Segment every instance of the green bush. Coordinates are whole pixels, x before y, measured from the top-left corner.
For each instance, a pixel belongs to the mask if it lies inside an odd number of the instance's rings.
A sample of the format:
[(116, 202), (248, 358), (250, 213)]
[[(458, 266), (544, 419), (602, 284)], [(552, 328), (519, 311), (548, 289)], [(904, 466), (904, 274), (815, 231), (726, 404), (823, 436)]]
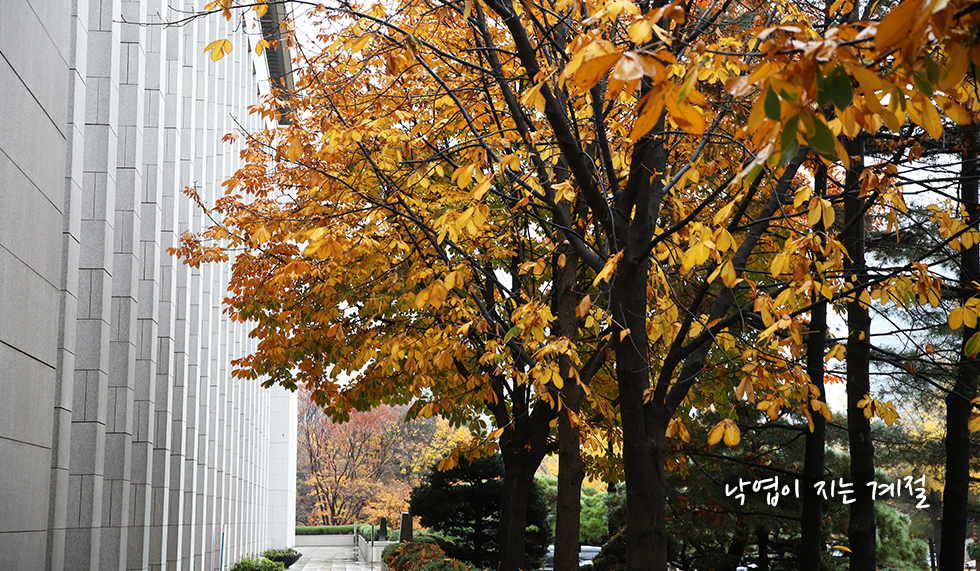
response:
[[(376, 523), (373, 528), (373, 536), (372, 533), (372, 525), (370, 524), (363, 523), (357, 525), (358, 532), (361, 536), (370, 541), (372, 540), (376, 541), (379, 540), (379, 536), (380, 528)], [(392, 538), (397, 538), (398, 530), (391, 528), (389, 523), (389, 527), (387, 531), (387, 539), (392, 541)]]
[(303, 554), (292, 548), (287, 548), (283, 549), (272, 549), (266, 550), (263, 554), (263, 556), (269, 559), (279, 559), (300, 556)]
[(259, 557), (255, 558), (245, 558), (239, 561), (232, 566), (230, 571), (283, 571), (285, 568), (283, 563), (269, 560), (264, 557)]
[(386, 561), (391, 554), (401, 545), (397, 543), (393, 543), (388, 545), (383, 549), (382, 554), (382, 559)]

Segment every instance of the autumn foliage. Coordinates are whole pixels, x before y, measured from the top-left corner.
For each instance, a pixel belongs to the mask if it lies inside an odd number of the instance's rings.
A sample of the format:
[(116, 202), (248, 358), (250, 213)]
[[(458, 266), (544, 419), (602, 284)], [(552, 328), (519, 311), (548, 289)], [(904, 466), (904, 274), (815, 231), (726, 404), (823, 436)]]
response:
[[(193, 263), (235, 256), (227, 308), (234, 318), (253, 322), (259, 350), (236, 363), (240, 377), (309, 390), (314, 403), (339, 421), (383, 403), (408, 406), (409, 418), (440, 416), (469, 427), (479, 442), (470, 456), (501, 451), (505, 468), (500, 569), (521, 568), (525, 504), (534, 469), (562, 438), (595, 459), (617, 449), (622, 465), (590, 463), (589, 470), (621, 473), (627, 485), (627, 569), (667, 568), (664, 467), (682, 470), (696, 409), (722, 413), (707, 435), (708, 446), (738, 447), (743, 429), (796, 418), (814, 435), (830, 416), (823, 383), (823, 361), (846, 360), (852, 452), (868, 464), (851, 466), (855, 480), (873, 477), (873, 450), (859, 449), (873, 417), (895, 424), (900, 410), (868, 383), (871, 308), (939, 307), (949, 287), (940, 257), (975, 252), (980, 236), (966, 198), (937, 200), (928, 209), (939, 234), (935, 249), (907, 254), (893, 265), (871, 268), (863, 255), (869, 229), (899, 240), (910, 219), (905, 172), (930, 152), (968, 151), (979, 106), (975, 79), (980, 60), (980, 10), (968, 0), (906, 0), (894, 6), (838, 0), (826, 6), (794, 2), (634, 2), (627, 0), (402, 0), (392, 3), (319, 5), (311, 12), (320, 34), (297, 61), (297, 90), (288, 96), (289, 125), (250, 134), (241, 168), (209, 211), (215, 224), (185, 238), (177, 253)], [(948, 325), (969, 328), (955, 362), (980, 351), (977, 301), (969, 278)], [(851, 513), (854, 569), (874, 567), (874, 513), (864, 504)], [(805, 365), (809, 346), (828, 332), (811, 325), (828, 306), (848, 314), (848, 333)], [(279, 117), (283, 101), (273, 98), (254, 112)], [(210, 7), (227, 15), (237, 2), (224, 0)], [(210, 57), (218, 61), (225, 44), (213, 44)]]
[(334, 423), (313, 403), (305, 399), (301, 406), (299, 421), (299, 476), (302, 480), (300, 505), (306, 508), (305, 521), (308, 525), (343, 525), (362, 522), (377, 523), (383, 516), (395, 525), (400, 519), (400, 514), (408, 510), (408, 500), (411, 490), (421, 482), (433, 464), (456, 446), (469, 442), (469, 434), (463, 429), (453, 430), (444, 419), (432, 419), (404, 422), (404, 408), (384, 406), (365, 412), (354, 412), (346, 423)]

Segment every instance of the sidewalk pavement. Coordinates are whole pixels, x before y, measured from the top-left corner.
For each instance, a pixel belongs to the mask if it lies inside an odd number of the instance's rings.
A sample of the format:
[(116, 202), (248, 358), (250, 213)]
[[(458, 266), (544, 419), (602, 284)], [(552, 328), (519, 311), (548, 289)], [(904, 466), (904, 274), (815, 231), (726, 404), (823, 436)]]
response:
[(356, 561), (353, 546), (333, 547), (307, 547), (296, 548), (304, 554), (297, 562), (290, 567), (288, 571), (385, 571), (384, 564), (379, 562), (374, 564)]

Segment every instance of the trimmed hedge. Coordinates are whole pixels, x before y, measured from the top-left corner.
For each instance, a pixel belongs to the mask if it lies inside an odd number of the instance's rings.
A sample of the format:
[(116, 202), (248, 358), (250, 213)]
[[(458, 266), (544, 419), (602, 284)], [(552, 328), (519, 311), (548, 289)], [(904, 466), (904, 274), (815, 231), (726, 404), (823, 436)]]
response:
[(355, 525), (341, 525), (339, 526), (296, 526), (295, 531), (296, 535), (334, 535), (353, 534)]
[(283, 571), (285, 568), (283, 562), (272, 561), (264, 557), (258, 557), (254, 558), (245, 558), (237, 562), (232, 566), (230, 571)]
[(390, 571), (490, 571), (478, 568), (464, 562), (446, 557), (445, 553), (433, 539), (423, 537), (422, 540), (390, 545), (383, 552), (383, 559)]

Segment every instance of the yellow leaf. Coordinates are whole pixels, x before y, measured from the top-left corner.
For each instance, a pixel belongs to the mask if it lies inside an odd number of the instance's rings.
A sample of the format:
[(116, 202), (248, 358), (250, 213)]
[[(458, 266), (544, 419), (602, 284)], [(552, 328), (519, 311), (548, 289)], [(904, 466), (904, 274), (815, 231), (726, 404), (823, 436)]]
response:
[(968, 428), (971, 433), (980, 430), (980, 413), (974, 413), (969, 419), (968, 424)]
[(798, 208), (805, 202), (809, 201), (813, 190), (811, 186), (803, 186), (795, 193), (794, 202), (794, 207)]
[(941, 119), (935, 107), (930, 100), (917, 96), (921, 102), (917, 107), (921, 113), (922, 125), (933, 139), (938, 141), (942, 138), (943, 130)]
[[(262, 39), (256, 42), (255, 49), (256, 55), (262, 55), (263, 51), (271, 47), (268, 41), (264, 39)], [(267, 8), (267, 5), (263, 4), (262, 6)]]
[(965, 309), (962, 307), (958, 307), (951, 310), (948, 316), (948, 324), (952, 330), (956, 330), (962, 326), (963, 322), (963, 313)]
[(264, 226), (260, 226), (253, 235), (253, 237), (257, 243), (261, 244), (267, 242), (271, 237), (270, 233)]
[(821, 206), (819, 197), (815, 197), (810, 200), (808, 216), (808, 222), (811, 227), (815, 227), (820, 221), (823, 211)]
[(740, 431), (733, 421), (729, 419), (725, 419), (724, 437), (724, 441), (727, 446), (732, 447), (736, 446), (740, 440)]
[(977, 317), (973, 310), (969, 308), (963, 308), (962, 317), (963, 315), (963, 324), (968, 328), (972, 329), (976, 328), (977, 322)]
[(894, 47), (898, 43), (906, 38), (914, 23), (916, 17), (922, 6), (922, 0), (905, 0), (895, 7), (891, 9), (885, 17), (878, 25), (875, 37), (875, 48), (882, 53)]
[(708, 444), (712, 445), (716, 444), (721, 441), (724, 436), (725, 430), (725, 422), (723, 421), (716, 424), (711, 430), (708, 435)]
[(757, 403), (750, 377), (746, 376), (742, 380), (737, 387), (735, 395), (737, 400), (741, 400), (741, 398), (746, 397), (749, 402), (753, 404)]
[(543, 112), (546, 102), (544, 97), (540, 92), (545, 83), (543, 81), (536, 84), (525, 92), (521, 97), (521, 104), (527, 106), (533, 105), (539, 112)]
[(591, 300), (589, 295), (586, 295), (581, 301), (578, 305), (576, 309), (576, 317), (580, 318), (588, 315), (589, 311), (591, 307)]
[(622, 256), (624, 252), (620, 251), (608, 259), (602, 270), (595, 277), (592, 284), (594, 288), (602, 281), (609, 281), (614, 271), (619, 260)]
[(290, 144), (286, 152), (286, 156), (290, 161), (295, 162), (302, 158), (304, 151), (301, 137), (298, 133), (294, 133), (290, 138)]
[(629, 328), (622, 330), (621, 330), (619, 334), (619, 339), (621, 343), (629, 334), (630, 334), (631, 330)]
[(486, 178), (474, 188), (472, 195), (475, 200), (480, 201), (487, 192), (491, 187), (491, 182), (492, 182), (490, 178)]
[(212, 42), (206, 46), (204, 50), (205, 52), (210, 51), (211, 53), (210, 58), (215, 62), (223, 58), (226, 53), (230, 53), (232, 50), (232, 43), (226, 39), (220, 39)]
[(583, 91), (589, 90), (600, 81), (619, 60), (623, 55), (619, 53), (613, 53), (600, 56), (583, 61), (574, 74), (573, 83)]
[(456, 169), (453, 174), (451, 180), (455, 182), (460, 189), (466, 188), (472, 180), (475, 167), (475, 164), (469, 164)]
[(374, 38), (374, 33), (368, 33), (358, 38), (350, 40), (344, 44), (353, 52), (357, 52), (361, 51), (369, 45)]
[[(259, 4), (258, 2), (254, 7), (255, 12), (256, 11), (259, 18), (261, 18), (265, 16), (267, 12), (268, 8), (268, 4), (263, 0), (258, 0)], [(261, 52), (258, 53), (261, 55)]]
[(662, 92), (658, 89), (654, 88), (643, 97), (640, 102), (639, 111), (629, 135), (629, 137), (633, 142), (638, 140), (650, 132), (659, 120), (663, 111), (665, 103)]
[(969, 68), (970, 64), (970, 59), (966, 48), (961, 44), (955, 44), (947, 49), (949, 49), (947, 60), (948, 64), (940, 74), (939, 85), (943, 91), (948, 92), (963, 79)]
[(690, 442), (690, 435), (688, 431), (681, 421), (677, 419), (670, 419), (666, 433), (668, 437), (678, 436), (683, 442)]
[(639, 46), (648, 42), (653, 37), (653, 32), (649, 22), (645, 19), (640, 19), (635, 21), (629, 26), (628, 31), (629, 36), (632, 41)]
[(721, 277), (726, 287), (732, 287), (737, 284), (739, 280), (733, 266), (732, 262), (729, 260), (722, 266)]
[(830, 201), (822, 198), (821, 197), (820, 201), (823, 211), (822, 217), (825, 228), (830, 228), (833, 224), (835, 220), (835, 212)]
[(464, 6), (463, 17), (462, 15), (464, 21), (468, 20), (471, 14), (473, 8), (474, 0), (466, 0)]
[(735, 204), (734, 202), (730, 202), (725, 206), (721, 209), (714, 215), (713, 222), (715, 226), (721, 225), (724, 221), (728, 219), (733, 209)]
[(959, 104), (944, 96), (937, 94), (933, 97), (939, 102), (944, 114), (956, 123), (963, 126), (967, 126), (972, 124), (972, 114)]
[(719, 252), (724, 252), (730, 249), (733, 244), (733, 238), (727, 229), (721, 228), (716, 234), (715, 240), (716, 246)]

